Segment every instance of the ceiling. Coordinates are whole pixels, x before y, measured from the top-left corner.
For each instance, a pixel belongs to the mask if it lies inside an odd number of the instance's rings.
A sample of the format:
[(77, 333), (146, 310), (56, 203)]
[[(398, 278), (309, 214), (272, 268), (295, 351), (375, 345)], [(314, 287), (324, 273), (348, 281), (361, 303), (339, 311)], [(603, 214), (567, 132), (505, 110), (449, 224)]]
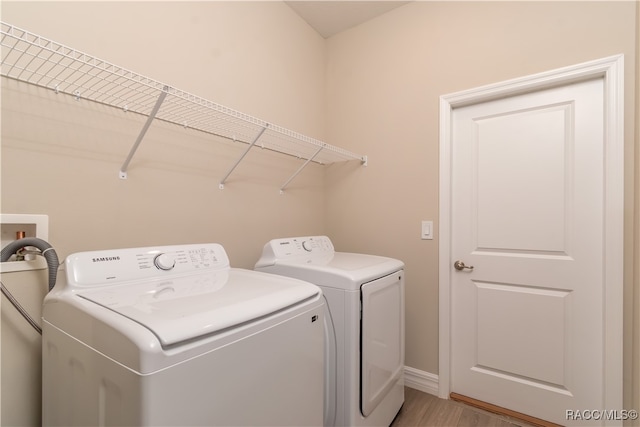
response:
[(289, 6), (324, 38), (328, 38), (340, 32), (356, 26), (405, 4), (410, 1), (362, 1), (358, 0), (354, 1), (340, 1), (336, 0), (328, 1), (319, 1), (300, 0), (296, 1), (284, 1)]

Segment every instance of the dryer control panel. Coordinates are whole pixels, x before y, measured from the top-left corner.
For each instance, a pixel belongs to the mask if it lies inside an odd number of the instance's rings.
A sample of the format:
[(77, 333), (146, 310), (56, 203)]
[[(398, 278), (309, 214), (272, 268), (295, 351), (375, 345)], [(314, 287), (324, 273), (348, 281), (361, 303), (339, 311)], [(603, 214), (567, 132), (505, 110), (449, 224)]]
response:
[(106, 250), (76, 253), (68, 256), (65, 262), (67, 281), (70, 286), (82, 287), (101, 286), (112, 283), (119, 283), (137, 280), (160, 278), (164, 277), (230, 269), (229, 260), (224, 248), (218, 244), (205, 244), (183, 245)]
[(302, 237), (275, 239), (270, 241), (264, 246), (262, 255), (256, 267), (274, 264), (276, 260), (280, 260), (296, 258), (306, 258), (325, 257), (333, 255), (335, 251), (334, 247), (330, 239), (326, 236), (311, 236), (307, 237)]

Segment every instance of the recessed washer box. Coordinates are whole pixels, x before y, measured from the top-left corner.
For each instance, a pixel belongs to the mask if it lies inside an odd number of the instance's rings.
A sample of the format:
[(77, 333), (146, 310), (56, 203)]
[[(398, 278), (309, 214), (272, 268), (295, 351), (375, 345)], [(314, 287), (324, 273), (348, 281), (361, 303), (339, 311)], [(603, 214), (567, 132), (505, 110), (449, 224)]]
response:
[[(32, 214), (0, 214), (0, 233), (1, 237), (0, 242), (2, 248), (16, 239), (17, 233), (21, 231), (25, 231), (25, 237), (36, 237), (46, 241), (48, 240), (48, 215)], [(8, 272), (30, 270), (46, 268), (46, 262), (43, 257), (36, 256), (31, 258), (24, 261), (16, 261), (0, 263), (0, 271), (4, 273)]]

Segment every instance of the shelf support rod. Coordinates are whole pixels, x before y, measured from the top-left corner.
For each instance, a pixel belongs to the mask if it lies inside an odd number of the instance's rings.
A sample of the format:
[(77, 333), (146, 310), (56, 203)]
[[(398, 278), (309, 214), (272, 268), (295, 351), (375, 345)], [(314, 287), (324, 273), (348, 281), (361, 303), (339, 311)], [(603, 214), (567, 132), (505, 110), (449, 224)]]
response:
[(162, 104), (168, 93), (169, 87), (165, 85), (162, 91), (158, 98), (141, 131), (137, 138), (120, 170), (119, 177), (122, 179), (127, 179), (127, 171), (129, 164), (138, 148), (141, 142), (149, 128), (151, 124), (155, 118)]
[(309, 159), (307, 159), (305, 163), (280, 187), (280, 194), (284, 194), (284, 190), (295, 177), (298, 176), (305, 167), (325, 148), (325, 145), (321, 145), (318, 149)]
[(219, 184), (219, 189), (224, 189), (224, 185), (226, 181), (231, 174), (241, 162), (251, 149), (261, 137), (266, 130), (269, 124), (265, 124), (267, 125), (261, 129), (254, 139), (246, 149), (239, 159), (236, 162), (229, 170)]

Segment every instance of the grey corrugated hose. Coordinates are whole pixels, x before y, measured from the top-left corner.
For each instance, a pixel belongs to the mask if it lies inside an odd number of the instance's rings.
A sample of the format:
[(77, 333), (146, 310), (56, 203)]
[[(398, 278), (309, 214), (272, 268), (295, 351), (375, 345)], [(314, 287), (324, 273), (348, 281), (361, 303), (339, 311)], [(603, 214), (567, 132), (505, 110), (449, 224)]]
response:
[[(9, 260), (13, 254), (25, 247), (34, 247), (40, 250), (39, 254), (45, 258), (48, 266), (48, 273), (49, 281), (48, 285), (49, 291), (55, 286), (59, 264), (59, 260), (55, 251), (50, 244), (43, 240), (38, 238), (23, 238), (10, 243), (0, 251), (0, 262), (5, 262)], [(42, 329), (39, 325), (19, 303), (0, 280), (1, 291), (18, 311), (37, 332), (42, 336)]]
[(45, 258), (48, 266), (48, 273), (49, 283), (48, 281), (49, 292), (55, 286), (59, 262), (58, 257), (55, 251), (49, 243), (41, 239), (33, 237), (29, 237), (14, 241), (5, 246), (0, 253), (0, 262), (5, 262), (9, 260), (11, 256), (17, 252), (21, 248), (30, 246), (35, 247), (41, 251), (41, 255)]

